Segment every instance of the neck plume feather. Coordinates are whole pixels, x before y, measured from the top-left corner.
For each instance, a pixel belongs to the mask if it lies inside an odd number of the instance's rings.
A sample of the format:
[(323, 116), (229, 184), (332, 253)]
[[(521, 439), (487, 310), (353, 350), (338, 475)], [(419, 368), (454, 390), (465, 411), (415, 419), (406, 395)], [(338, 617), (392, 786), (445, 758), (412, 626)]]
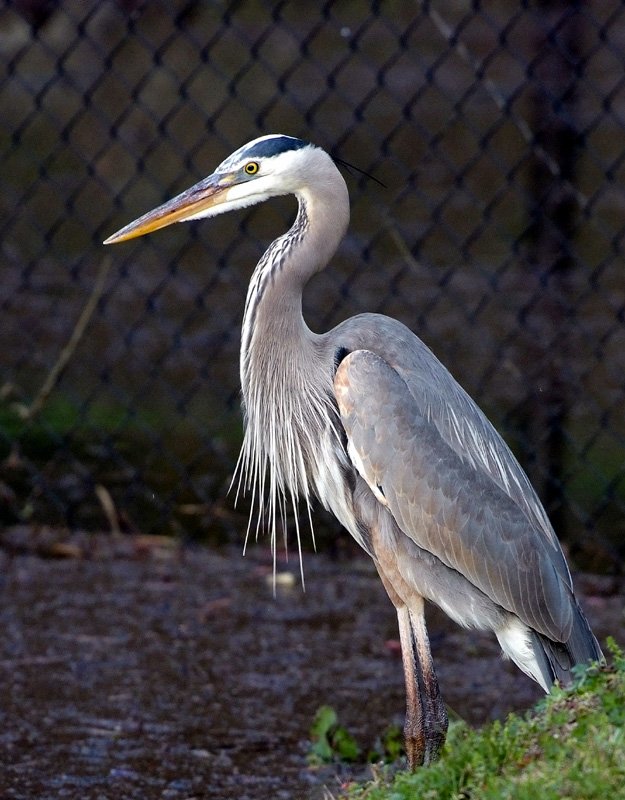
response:
[(333, 360), (322, 358), (318, 337), (308, 329), (302, 315), (302, 289), (309, 277), (325, 265), (338, 245), (344, 231), (343, 222), (335, 223), (332, 236), (321, 225), (315, 226), (314, 202), (305, 196), (298, 196), (299, 208), (295, 222), (286, 234), (274, 241), (258, 263), (249, 285), (242, 330), (241, 373), (245, 418), (245, 435), (234, 478), (238, 485), (237, 494), (250, 492), (252, 505), (246, 540), (249, 536), (256, 515), (256, 536), (263, 526), (263, 517), (267, 515), (275, 568), (278, 523), (281, 522), (286, 537), (286, 519), (289, 499), (294, 508), (296, 532), (301, 565), (300, 535), (297, 510), (300, 496), (305, 501), (312, 531), (310, 516), (312, 494), (323, 495), (320, 485), (321, 462), (331, 459), (333, 464), (345, 459), (338, 430), (340, 424), (333, 389)]

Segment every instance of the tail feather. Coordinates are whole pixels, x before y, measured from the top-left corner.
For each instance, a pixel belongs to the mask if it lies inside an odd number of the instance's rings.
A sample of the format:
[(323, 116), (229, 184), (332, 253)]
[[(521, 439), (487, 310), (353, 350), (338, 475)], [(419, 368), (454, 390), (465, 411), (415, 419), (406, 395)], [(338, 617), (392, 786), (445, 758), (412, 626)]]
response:
[(545, 684), (550, 687), (557, 681), (566, 686), (572, 682), (573, 677), (571, 671), (574, 666), (595, 661), (603, 661), (604, 657), (598, 642), (591, 630), (588, 621), (577, 603), (574, 599), (574, 610), (573, 623), (570, 635), (566, 642), (556, 642), (544, 635), (532, 630), (530, 632), (532, 648)]

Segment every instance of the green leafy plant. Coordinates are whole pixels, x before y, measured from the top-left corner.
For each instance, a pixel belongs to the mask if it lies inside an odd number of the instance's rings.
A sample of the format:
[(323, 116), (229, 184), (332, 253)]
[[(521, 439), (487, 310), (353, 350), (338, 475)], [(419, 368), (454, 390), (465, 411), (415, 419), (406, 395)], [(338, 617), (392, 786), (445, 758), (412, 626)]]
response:
[(317, 712), (311, 730), (312, 747), (308, 757), (311, 764), (326, 764), (334, 761), (355, 762), (360, 756), (361, 752), (354, 738), (344, 727), (339, 725), (336, 711), (329, 706), (321, 706)]
[(381, 735), (376, 745), (376, 749), (370, 752), (368, 758), (369, 762), (379, 762), (392, 763), (397, 761), (405, 754), (403, 732), (401, 727), (397, 725), (389, 725)]
[(611, 666), (596, 664), (577, 669), (574, 685), (566, 689), (557, 689), (523, 718), (512, 714), (505, 722), (496, 722), (476, 731), (461, 721), (451, 723), (446, 746), (439, 761), (414, 773), (400, 772), (391, 776), (387, 770), (375, 770), (373, 781), (363, 785), (352, 785), (344, 797), (353, 800), (458, 800), (465, 797), (474, 800), (576, 800), (625, 800), (625, 655), (613, 640), (609, 639), (607, 649)]

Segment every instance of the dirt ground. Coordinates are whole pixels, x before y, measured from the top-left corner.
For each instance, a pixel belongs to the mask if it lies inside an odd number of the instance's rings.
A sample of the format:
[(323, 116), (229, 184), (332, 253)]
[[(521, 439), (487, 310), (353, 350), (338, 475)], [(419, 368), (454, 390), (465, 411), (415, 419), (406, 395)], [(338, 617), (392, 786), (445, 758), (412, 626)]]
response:
[[(179, 798), (258, 800), (323, 797), (324, 786), (335, 792), (346, 771), (310, 769), (307, 760), (311, 723), (318, 706), (329, 703), (363, 747), (370, 748), (389, 723), (401, 723), (404, 705), (403, 679), (394, 612), (369, 561), (360, 557), (336, 561), (322, 555), (305, 556), (306, 592), (301, 591), (297, 563), (279, 563), (277, 591), (274, 597), (269, 554), (253, 546), (244, 558), (239, 550), (220, 551), (163, 543), (147, 538), (75, 537), (67, 542), (41, 543), (18, 531), (4, 534), (0, 560), (0, 762), (0, 797), (14, 800), (72, 798), (84, 800)], [(475, 724), (530, 706), (541, 691), (512, 665), (502, 661), (492, 637), (459, 630), (434, 608), (428, 622), (442, 691), (450, 711)], [(587, 613), (601, 642), (608, 634), (625, 643), (622, 588), (615, 579), (579, 576), (577, 581)]]

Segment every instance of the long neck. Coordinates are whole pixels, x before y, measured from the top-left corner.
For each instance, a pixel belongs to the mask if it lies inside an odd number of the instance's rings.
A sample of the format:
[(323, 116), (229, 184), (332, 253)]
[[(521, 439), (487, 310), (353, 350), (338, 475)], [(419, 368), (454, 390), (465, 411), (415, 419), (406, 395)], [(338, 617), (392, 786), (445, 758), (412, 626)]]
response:
[(336, 250), (345, 232), (349, 219), (349, 200), (344, 180), (330, 161), (330, 169), (326, 170), (297, 194), (298, 212), (294, 223), (288, 232), (273, 242), (258, 263), (249, 285), (243, 322), (241, 350), (241, 376), (244, 393), (250, 378), (249, 369), (255, 356), (264, 353), (287, 353), (291, 348), (304, 346), (311, 334), (302, 317), (302, 295), (305, 284), (314, 274), (324, 268)]
[(245, 436), (238, 465), (239, 487), (252, 489), (253, 503), (261, 515), (266, 499), (269, 509), (269, 526), (275, 546), (276, 518), (283, 517), (287, 495), (296, 505), (298, 496), (308, 499), (312, 491), (319, 492), (316, 468), (320, 452), (330, 452), (337, 444), (335, 403), (332, 393), (333, 360), (326, 358), (318, 346), (318, 338), (307, 328), (302, 315), (302, 291), (308, 279), (325, 266), (340, 242), (348, 223), (349, 205), (345, 182), (326, 155), (328, 165), (322, 164), (315, 180), (297, 194), (299, 210), (292, 228), (271, 245), (255, 269), (248, 292), (243, 324), (241, 352), (241, 376), (246, 422)]

